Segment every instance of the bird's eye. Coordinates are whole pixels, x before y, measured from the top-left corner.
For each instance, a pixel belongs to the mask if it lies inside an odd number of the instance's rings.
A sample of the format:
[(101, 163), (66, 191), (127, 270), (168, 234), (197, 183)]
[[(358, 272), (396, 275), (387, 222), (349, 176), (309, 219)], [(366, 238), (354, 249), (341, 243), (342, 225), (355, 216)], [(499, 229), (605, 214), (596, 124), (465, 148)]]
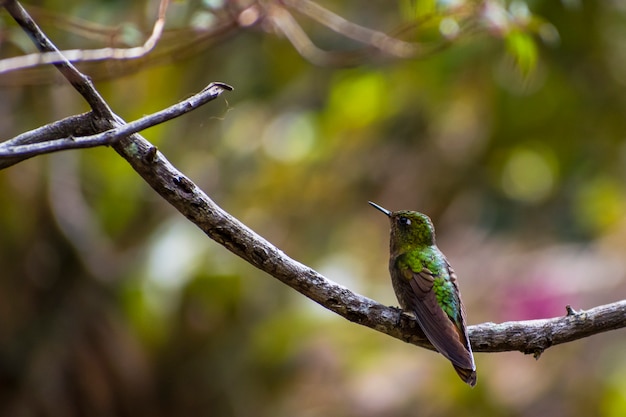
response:
[(411, 224), (411, 220), (408, 218), (402, 216), (402, 217), (399, 218), (399, 223), (402, 225), (407, 225), (407, 226)]

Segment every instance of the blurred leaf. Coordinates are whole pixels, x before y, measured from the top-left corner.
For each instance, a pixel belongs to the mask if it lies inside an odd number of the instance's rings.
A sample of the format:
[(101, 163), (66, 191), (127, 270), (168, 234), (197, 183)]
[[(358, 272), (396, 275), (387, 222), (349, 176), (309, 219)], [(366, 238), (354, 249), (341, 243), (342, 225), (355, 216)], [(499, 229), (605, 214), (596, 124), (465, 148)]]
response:
[(538, 58), (538, 50), (534, 39), (530, 34), (516, 30), (512, 30), (506, 35), (505, 40), (508, 53), (512, 56), (515, 61), (517, 67), (523, 75), (527, 76), (535, 69)]
[(399, 4), (401, 13), (404, 18), (411, 21), (415, 20), (432, 15), (437, 11), (438, 0), (401, 0)]
[(329, 119), (333, 120), (333, 128), (344, 130), (363, 128), (377, 122), (385, 113), (388, 96), (388, 81), (382, 73), (374, 71), (360, 71), (354, 70), (343, 74), (335, 80), (331, 88), (328, 113)]

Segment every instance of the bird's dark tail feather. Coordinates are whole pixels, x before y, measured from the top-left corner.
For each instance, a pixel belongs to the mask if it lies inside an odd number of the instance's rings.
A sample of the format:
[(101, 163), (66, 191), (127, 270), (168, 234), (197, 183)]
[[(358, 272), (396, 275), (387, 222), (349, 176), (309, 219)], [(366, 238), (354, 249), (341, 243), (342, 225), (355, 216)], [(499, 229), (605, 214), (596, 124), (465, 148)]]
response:
[(472, 387), (476, 386), (477, 379), (477, 375), (475, 370), (468, 369), (459, 367), (453, 365), (455, 370), (462, 380)]

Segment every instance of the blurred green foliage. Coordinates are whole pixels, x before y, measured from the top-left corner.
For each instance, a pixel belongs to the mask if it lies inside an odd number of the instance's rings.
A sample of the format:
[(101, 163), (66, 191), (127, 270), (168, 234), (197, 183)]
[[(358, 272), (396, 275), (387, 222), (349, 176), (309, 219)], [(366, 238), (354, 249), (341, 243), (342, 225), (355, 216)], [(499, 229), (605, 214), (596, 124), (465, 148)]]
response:
[[(196, 51), (121, 77), (119, 62), (84, 66), (114, 110), (128, 121), (154, 112), (198, 91), (212, 81), (228, 82), (236, 90), (184, 117), (143, 132), (178, 168), (187, 174), (220, 205), (295, 258), (356, 291), (390, 305), (396, 304), (387, 274), (387, 224), (365, 203), (371, 199), (391, 209), (416, 209), (431, 215), (437, 227), (439, 243), (457, 271), (470, 322), (516, 320), (563, 315), (565, 304), (587, 308), (626, 297), (626, 197), (626, 8), (619, 2), (555, 1), (469, 2), (400, 1), (390, 2), (325, 1), (321, 4), (351, 21), (385, 31), (416, 22), (410, 41), (448, 39), (449, 46), (421, 59), (372, 59), (354, 68), (323, 68), (309, 64), (287, 40), (265, 25), (238, 28), (229, 36)], [(623, 330), (548, 349), (538, 361), (519, 353), (477, 354), (478, 387), (467, 389), (444, 358), (344, 321), (250, 266), (204, 236), (164, 202), (109, 148), (68, 152), (35, 158), (0, 172), (0, 414), (10, 416), (410, 416), (622, 416), (626, 409), (626, 362)], [(156, 16), (156, 1), (38, 1), (34, 16), (60, 48), (96, 48), (113, 41), (94, 36), (114, 29), (116, 45), (140, 45)], [(1, 74), (0, 127), (4, 139), (87, 108), (74, 91), (48, 73)], [(215, 24), (242, 5), (231, 1), (178, 1), (171, 4), (166, 25), (172, 39)], [(0, 21), (0, 56), (9, 57), (34, 50), (4, 12)], [(312, 39), (330, 50), (347, 50), (355, 44), (301, 15), (293, 13)], [(89, 22), (90, 37), (44, 11)]]

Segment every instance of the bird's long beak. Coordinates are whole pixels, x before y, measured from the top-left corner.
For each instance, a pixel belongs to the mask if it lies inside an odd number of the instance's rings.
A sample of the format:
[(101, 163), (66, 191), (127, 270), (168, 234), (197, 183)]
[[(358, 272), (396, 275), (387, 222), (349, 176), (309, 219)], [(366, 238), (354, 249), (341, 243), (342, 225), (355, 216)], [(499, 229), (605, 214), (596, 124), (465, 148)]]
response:
[(367, 202), (372, 206), (385, 214), (389, 217), (390, 217), (392, 213), (388, 210), (370, 201)]

